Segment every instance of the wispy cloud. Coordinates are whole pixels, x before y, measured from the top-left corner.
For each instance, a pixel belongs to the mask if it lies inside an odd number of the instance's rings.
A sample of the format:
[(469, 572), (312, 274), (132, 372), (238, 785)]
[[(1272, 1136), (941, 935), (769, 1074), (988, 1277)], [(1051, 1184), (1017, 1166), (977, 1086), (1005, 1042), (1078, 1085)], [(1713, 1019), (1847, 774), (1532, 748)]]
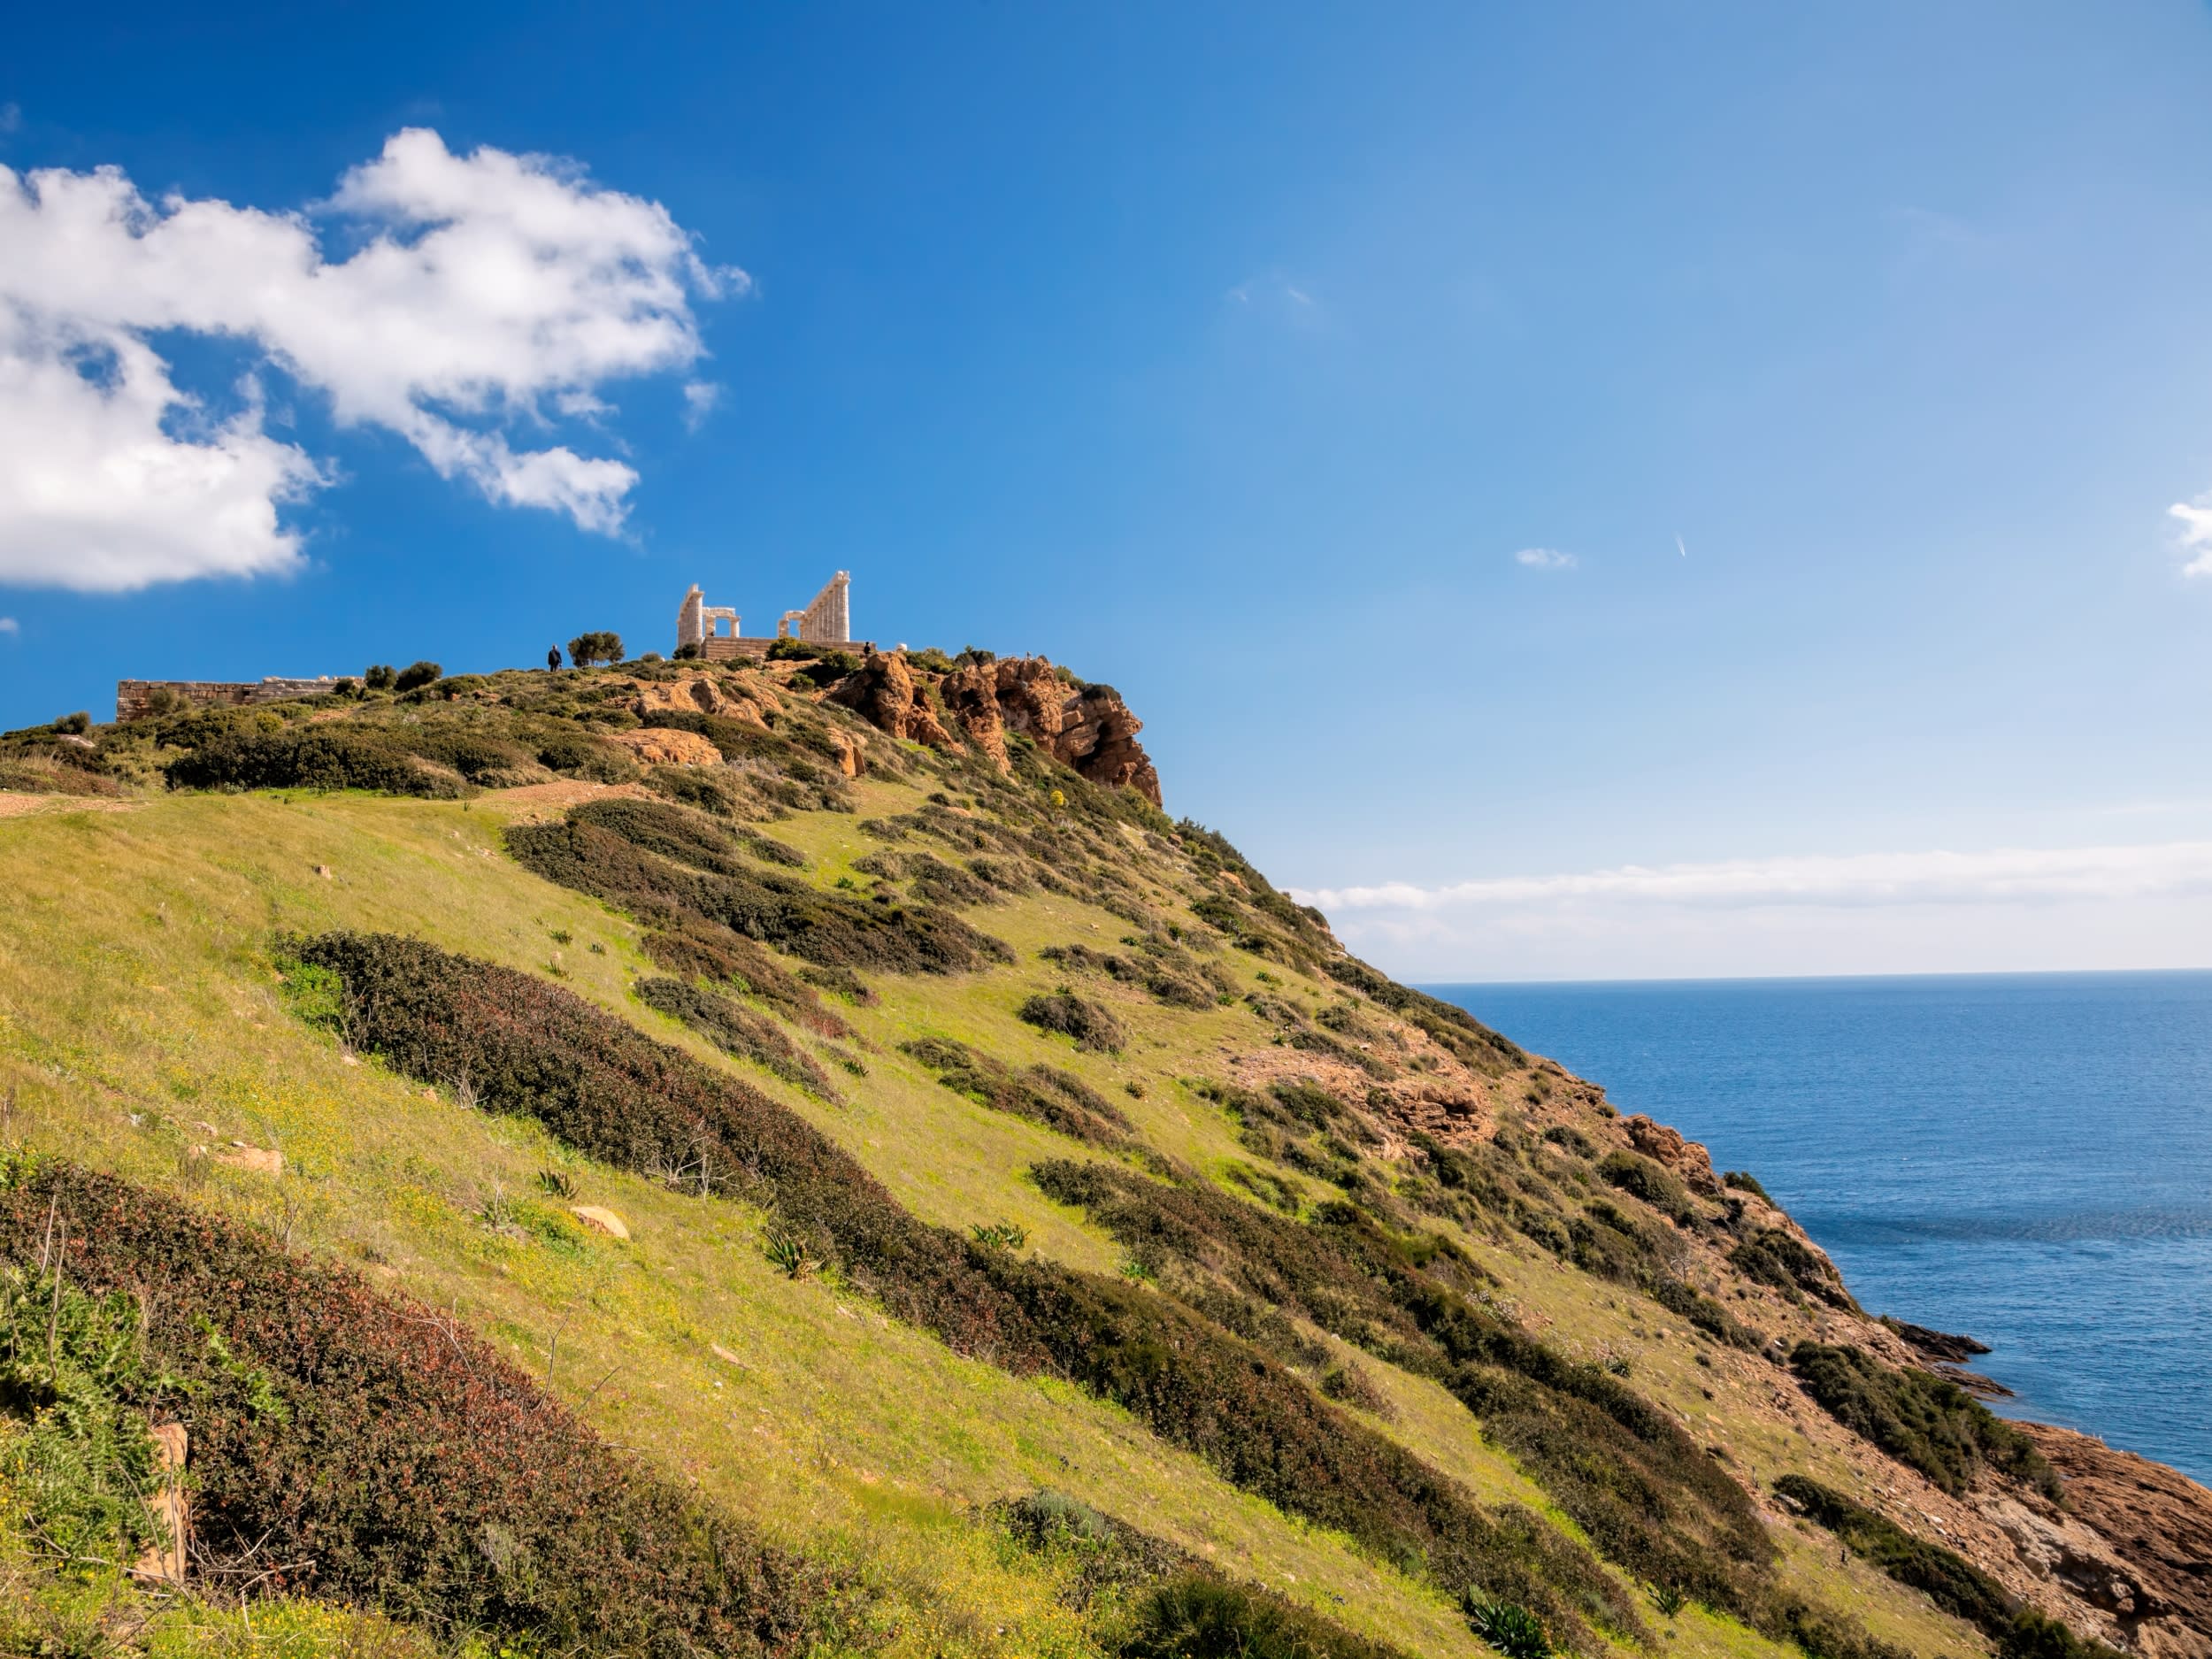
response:
[(2212, 496), (2200, 498), (2197, 504), (2177, 503), (2170, 509), (2170, 515), (2181, 521), (2181, 541), (2185, 551), (2193, 550), (2193, 556), (2184, 567), (2184, 575), (2212, 577)]
[(701, 429), (710, 414), (722, 400), (726, 388), (717, 383), (695, 380), (683, 385), (684, 420), (687, 430), (695, 433)]
[(1578, 557), (1572, 553), (1548, 548), (1532, 547), (1520, 549), (1512, 556), (1516, 562), (1525, 567), (1547, 571), (1563, 571), (1578, 567)]
[(12, 134), (20, 129), (22, 123), (22, 112), (19, 105), (12, 101), (0, 104), (0, 135)]
[(1875, 972), (2208, 965), (2212, 951), (2212, 840), (2131, 845), (1788, 856), (1653, 865), (1625, 864), (1574, 872), (1480, 878), (1433, 886), (1402, 881), (1292, 890), (1296, 899), (1322, 908), (1350, 946), (1401, 974), (1436, 979), (1623, 978), (1692, 974)]
[(1434, 887), (1400, 882), (1321, 889), (1295, 895), (1328, 910), (1417, 910), (1562, 903), (1592, 900), (1695, 906), (1842, 906), (2008, 902), (2029, 899), (2136, 897), (2188, 889), (2212, 889), (2212, 841), (2139, 846), (1801, 856), (1653, 866), (1626, 865), (1579, 873), (1480, 879)]
[(20, 627), (19, 622), (12, 617), (0, 616), (0, 634), (12, 636), (20, 635)]
[(1282, 321), (1297, 324), (1317, 323), (1323, 311), (1320, 300), (1310, 287), (1277, 270), (1251, 276), (1227, 290), (1224, 300), (1233, 307), (1273, 315)]

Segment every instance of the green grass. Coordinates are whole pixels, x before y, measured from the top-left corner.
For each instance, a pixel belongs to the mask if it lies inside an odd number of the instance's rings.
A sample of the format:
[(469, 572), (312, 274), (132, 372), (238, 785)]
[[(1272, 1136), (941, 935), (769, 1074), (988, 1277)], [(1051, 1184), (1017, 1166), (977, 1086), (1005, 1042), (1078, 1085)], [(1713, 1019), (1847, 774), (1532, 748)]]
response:
[[(489, 855), (491, 813), (468, 805), (428, 807), (375, 798), (185, 797), (111, 816), (44, 815), (0, 826), (0, 877), (26, 896), (0, 941), (0, 992), (11, 1013), (0, 1064), (15, 1091), (12, 1133), (198, 1195), (460, 1310), (624, 1442), (640, 1446), (779, 1538), (853, 1569), (895, 1609), (893, 1651), (1084, 1651), (1085, 1635), (1033, 1565), (1002, 1558), (966, 1509), (1010, 1490), (1050, 1483), (1115, 1512), (1136, 1512), (1202, 1557), (1225, 1557), (1333, 1609), (1333, 1590), (1375, 1632), (1422, 1652), (1465, 1651), (1454, 1612), (1432, 1594), (1226, 1486), (1193, 1458), (1167, 1451), (1124, 1415), (1051, 1381), (1018, 1381), (887, 1320), (831, 1281), (786, 1279), (762, 1257), (759, 1217), (736, 1205), (693, 1205), (645, 1180), (588, 1166), (573, 1170), (584, 1199), (617, 1209), (634, 1231), (626, 1246), (565, 1224), (553, 1206), (518, 1240), (476, 1220), (491, 1188), (526, 1194), (541, 1169), (575, 1165), (538, 1130), (465, 1111), (342, 1052), (282, 1008), (266, 953), (270, 934), (347, 923), (399, 928), (531, 968), (563, 965), (570, 987), (620, 1009), (626, 971), (641, 967), (633, 930), (589, 902), (544, 886)], [(877, 1172), (911, 1202), (954, 1225), (1004, 1218), (1065, 1240), (1078, 1230), (1007, 1178), (1009, 1133), (1041, 1156), (1046, 1135), (967, 1106), (919, 1073), (903, 1088), (876, 1089), (866, 1118), (818, 1108), (864, 1151), (872, 1139), (900, 1148)], [(275, 1183), (180, 1161), (190, 1147), (235, 1139), (283, 1147), (294, 1171)], [(935, 1119), (964, 1118), (972, 1160), (947, 1160)], [(67, 894), (35, 876), (42, 866), (78, 872)], [(1085, 1252), (1110, 1271), (1110, 1251), (1094, 1237)], [(806, 1096), (762, 1076), (802, 1110)]]
[[(458, 1311), (618, 1440), (638, 1448), (769, 1534), (853, 1574), (879, 1597), (889, 1652), (1093, 1654), (1106, 1637), (1064, 1594), (1066, 1572), (976, 1524), (972, 1506), (1043, 1486), (1071, 1493), (1409, 1653), (1479, 1652), (1460, 1611), (1423, 1584), (1233, 1488), (1118, 1411), (1057, 1381), (1017, 1379), (889, 1320), (832, 1276), (787, 1277), (765, 1257), (763, 1216), (738, 1203), (704, 1206), (566, 1153), (534, 1125), (484, 1116), (344, 1054), (283, 1007), (269, 956), (274, 934), (349, 927), (399, 931), (544, 976), (760, 1088), (858, 1158), (917, 1217), (965, 1234), (977, 1225), (1020, 1228), (1032, 1253), (1111, 1275), (1125, 1251), (1021, 1175), (1052, 1156), (1093, 1156), (1050, 1129), (965, 1097), (899, 1046), (919, 1036), (966, 1043), (1010, 1067), (1056, 1066), (1114, 1103), (1156, 1153), (1215, 1179), (1255, 1161), (1231, 1115), (1187, 1085), (1270, 1035), (1248, 1006), (1172, 1007), (1101, 975), (1082, 986), (1125, 1029), (1120, 1054), (1083, 1053), (1022, 1023), (1020, 1004), (1058, 981), (1041, 949), (1074, 941), (1109, 949), (1133, 926), (1125, 916), (1051, 892), (1009, 895), (973, 918), (1015, 952), (1014, 966), (926, 978), (864, 972), (874, 1006), (829, 1000), (868, 1076), (837, 1070), (829, 1039), (802, 1039), (844, 1099), (818, 1098), (639, 1003), (628, 986), (656, 972), (634, 925), (518, 868), (498, 851), (509, 809), (496, 795), (452, 803), (301, 795), (166, 797), (121, 813), (55, 811), (0, 823), (0, 884), (21, 896), (0, 933), (0, 1088), (16, 1087), (10, 1133), (180, 1189)], [(1716, 1423), (1750, 1467), (1801, 1466), (1809, 1455), (1732, 1379), (1720, 1405), (1701, 1402), (1686, 1349), (1632, 1334), (1662, 1311), (1617, 1312), (1606, 1287), (1521, 1244), (1446, 1224), (1512, 1300), (1569, 1345), (1610, 1342), (1636, 1354), (1636, 1386)], [(1439, 1386), (1365, 1356), (1358, 1363), (1392, 1408), (1371, 1425), (1492, 1502), (1564, 1517)], [(858, 821), (914, 813), (932, 783), (865, 779), (848, 787), (852, 812), (803, 811), (772, 829), (809, 862), (802, 879), (825, 891), (882, 846)], [(1970, 1651), (1954, 1624), (1870, 1573), (1848, 1587), (1869, 1627), (1921, 1653)], [(1240, 987), (1321, 1009), (1340, 987), (1233, 949), (1212, 956)], [(1755, 1655), (1778, 1650), (1732, 1623), (1688, 1609), (1676, 1622), (1671, 1653)], [(549, 1168), (631, 1225), (626, 1245), (580, 1227), (537, 1180)], [(1172, 914), (1182, 877), (1144, 863), (1140, 830), (1112, 830), (1129, 850), (1129, 902)], [(283, 1147), (290, 1170), (274, 1183), (188, 1156), (233, 1139)], [(1785, 1581), (1833, 1587), (1839, 1574), (1786, 1531)], [(1261, 1158), (1267, 1178), (1318, 1198), (1312, 1179)], [(1447, 1034), (1496, 1065), (1506, 1050), (1456, 1026)]]

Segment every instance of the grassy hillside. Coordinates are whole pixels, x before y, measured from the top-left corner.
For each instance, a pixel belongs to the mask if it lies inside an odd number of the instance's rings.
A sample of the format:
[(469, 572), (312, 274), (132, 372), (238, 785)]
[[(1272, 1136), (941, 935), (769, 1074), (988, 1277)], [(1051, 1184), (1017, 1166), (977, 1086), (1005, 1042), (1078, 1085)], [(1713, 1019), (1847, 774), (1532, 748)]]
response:
[[(1002, 1654), (1511, 1651), (1524, 1610), (1557, 1646), (1700, 1655), (1974, 1653), (2009, 1640), (1989, 1616), (2038, 1587), (2000, 1572), (1962, 1618), (1774, 1492), (1781, 1477), (1970, 1541), (1978, 1494), (2040, 1504), (2039, 1460), (1922, 1376), (1779, 1212), (1616, 1117), (1597, 1089), (1364, 968), (1218, 839), (1071, 772), (1019, 733), (959, 753), (898, 740), (817, 695), (845, 664), (695, 675), (675, 665), (451, 681), (403, 699), (373, 695), (15, 740), (8, 781), (46, 787), (0, 820), (0, 1080), (20, 1225), (0, 1240), (34, 1299), (168, 1286), (132, 1369), (86, 1383), (128, 1436), (171, 1417), (192, 1431), (200, 1559), (182, 1601), (50, 1548), (60, 1384), (40, 1371), (35, 1310), (19, 1322), (6, 1617), (50, 1645), (218, 1652), (296, 1629), (292, 1650), (731, 1651), (752, 1595), (764, 1651)], [(362, 1454), (321, 1336), (245, 1322), (236, 1285), (185, 1271), (215, 1247), (269, 1300), (324, 1297), (465, 1360), (424, 1420), (465, 1425), (489, 1376), (524, 1420), (571, 1422), (595, 1479), (678, 1530), (566, 1532), (423, 1454), (421, 1520), (329, 1481)], [(585, 1563), (695, 1560), (736, 1621), (711, 1637), (582, 1574)], [(256, 1367), (285, 1404), (279, 1421), (214, 1402)], [(911, 672), (958, 739), (954, 664)], [(121, 1179), (150, 1220), (119, 1243), (129, 1198), (92, 1200), (94, 1174)], [(507, 1540), (525, 1521), (547, 1529), (518, 1590)], [(52, 1281), (48, 1213), (82, 1218)], [(626, 1239), (577, 1217), (578, 1205), (615, 1211)], [(214, 1329), (246, 1371), (211, 1370)]]

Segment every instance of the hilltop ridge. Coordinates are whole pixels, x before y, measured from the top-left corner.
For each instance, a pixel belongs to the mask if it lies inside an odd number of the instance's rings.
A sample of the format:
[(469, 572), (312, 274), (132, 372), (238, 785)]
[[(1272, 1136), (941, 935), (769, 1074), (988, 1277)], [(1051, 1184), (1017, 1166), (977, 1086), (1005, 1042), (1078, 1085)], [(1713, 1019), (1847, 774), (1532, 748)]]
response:
[[(2212, 1605), (2185, 1541), (2206, 1532), (2212, 1493), (2077, 1436), (2007, 1425), (1974, 1400), (1938, 1334), (1870, 1317), (1828, 1259), (1755, 1181), (1502, 1033), (1362, 963), (1216, 832), (1171, 818), (1125, 700), (1041, 658), (792, 648), (770, 659), (468, 675), (0, 738), (0, 878), (18, 897), (0, 937), (0, 1084), (9, 1101), (0, 1219), (21, 1351), (56, 1351), (10, 1398), (6, 1605), (17, 1634), (81, 1619), (142, 1644), (175, 1624), (112, 1573), (88, 1613), (48, 1576), (59, 1515), (109, 1554), (145, 1542), (146, 1428), (175, 1420), (189, 1437), (196, 1555), (184, 1586), (217, 1621), (262, 1549), (285, 1560), (265, 1620), (369, 1619), (395, 1651), (1056, 1653), (1086, 1655), (1588, 1653), (2151, 1655), (2212, 1653)], [(360, 1394), (407, 1400), (373, 1455), (410, 1472), (404, 1499), (358, 1488)], [(452, 1454), (486, 1433), (529, 1448), (504, 1474)], [(98, 1420), (99, 1455), (64, 1432)]]

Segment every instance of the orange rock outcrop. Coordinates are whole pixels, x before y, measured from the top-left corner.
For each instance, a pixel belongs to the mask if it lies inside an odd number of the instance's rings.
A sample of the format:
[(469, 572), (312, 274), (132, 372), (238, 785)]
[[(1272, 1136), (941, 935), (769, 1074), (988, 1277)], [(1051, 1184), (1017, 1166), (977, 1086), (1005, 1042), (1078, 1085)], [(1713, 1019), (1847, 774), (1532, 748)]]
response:
[(935, 685), (955, 731), (949, 731), (919, 693), (914, 672), (903, 655), (875, 653), (830, 695), (893, 735), (964, 754), (972, 748), (1004, 772), (1012, 770), (1006, 743), (1010, 733), (1027, 736), (1052, 757), (1092, 782), (1133, 789), (1157, 807), (1162, 799), (1157, 772), (1136, 738), (1143, 726), (1110, 686), (1078, 687), (1063, 679), (1051, 662), (1038, 657), (973, 664), (945, 675)]

